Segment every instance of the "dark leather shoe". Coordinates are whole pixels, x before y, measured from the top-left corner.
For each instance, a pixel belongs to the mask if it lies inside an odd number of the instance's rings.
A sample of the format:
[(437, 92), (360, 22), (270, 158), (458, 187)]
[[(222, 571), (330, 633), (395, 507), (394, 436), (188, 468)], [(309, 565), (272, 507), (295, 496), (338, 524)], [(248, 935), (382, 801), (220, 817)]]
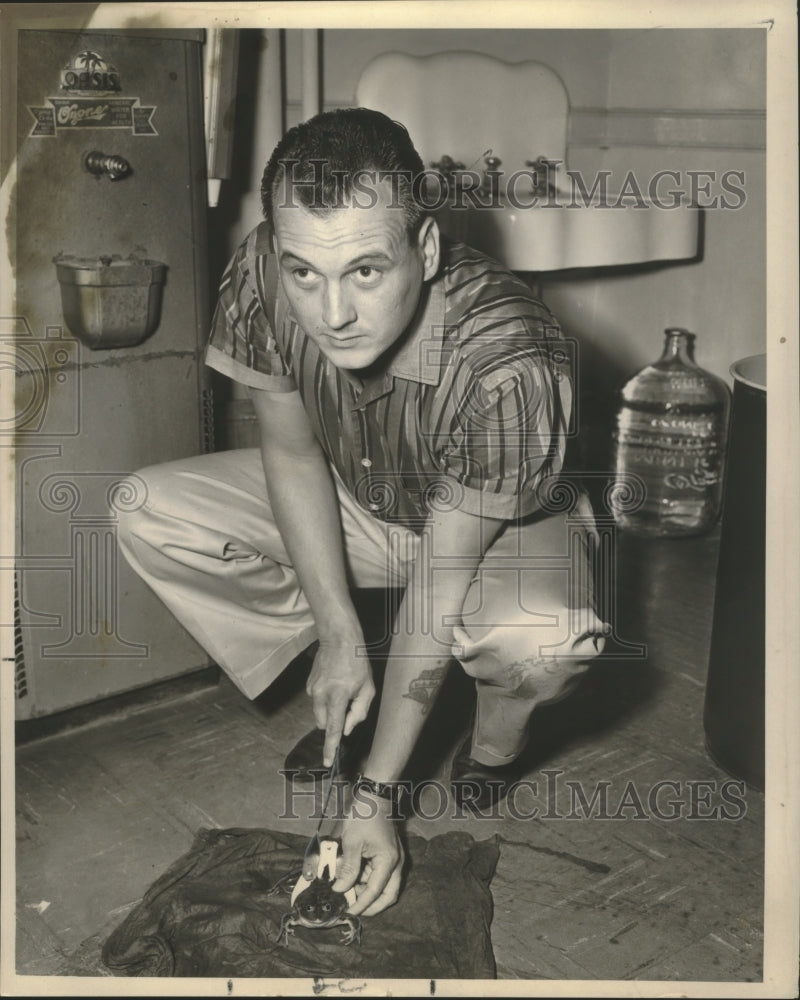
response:
[(519, 767), (516, 761), (498, 766), (488, 766), (471, 757), (472, 732), (470, 731), (455, 757), (451, 769), (451, 788), (457, 805), (474, 811), (485, 812), (492, 809), (504, 799), (510, 787), (519, 777)]
[[(284, 776), (290, 780), (302, 783), (309, 783), (326, 776), (330, 770), (323, 763), (325, 731), (321, 729), (314, 729), (301, 738), (288, 754), (284, 763), (284, 771), (293, 772)], [(359, 732), (359, 727), (347, 737), (342, 737), (340, 744), (337, 775), (348, 778), (356, 776), (364, 742), (364, 734)]]

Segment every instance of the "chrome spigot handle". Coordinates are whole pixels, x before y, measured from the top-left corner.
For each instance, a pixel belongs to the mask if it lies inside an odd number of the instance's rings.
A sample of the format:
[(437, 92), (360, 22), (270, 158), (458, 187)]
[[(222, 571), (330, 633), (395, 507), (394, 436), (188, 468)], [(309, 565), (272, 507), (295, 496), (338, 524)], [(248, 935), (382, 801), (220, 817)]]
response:
[(436, 171), (445, 176), (452, 174), (456, 171), (465, 169), (464, 163), (455, 161), (449, 155), (444, 154), (439, 161), (432, 161), (430, 165)]
[(556, 183), (553, 174), (558, 166), (559, 160), (550, 159), (542, 155), (533, 160), (526, 160), (525, 165), (533, 170), (534, 174), (534, 191), (538, 194), (547, 194), (551, 189), (555, 188)]
[(84, 158), (84, 165), (87, 171), (97, 176), (107, 174), (112, 181), (124, 178), (132, 172), (129, 162), (119, 155), (108, 155), (96, 150), (86, 154)]
[(500, 197), (500, 181), (502, 173), (499, 169), (502, 162), (499, 157), (488, 155), (483, 159), (486, 165), (479, 190), (490, 197), (492, 203), (498, 202)]

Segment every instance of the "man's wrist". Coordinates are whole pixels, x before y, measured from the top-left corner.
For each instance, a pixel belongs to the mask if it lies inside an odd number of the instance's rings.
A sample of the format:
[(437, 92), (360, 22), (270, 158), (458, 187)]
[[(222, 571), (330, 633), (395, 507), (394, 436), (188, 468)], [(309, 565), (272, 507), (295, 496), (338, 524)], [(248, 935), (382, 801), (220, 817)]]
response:
[(364, 645), (363, 631), (360, 622), (354, 611), (353, 616), (338, 615), (328, 620), (320, 618), (315, 621), (320, 644), (325, 646), (351, 649), (356, 646)]
[(376, 781), (364, 774), (359, 774), (353, 784), (353, 795), (355, 800), (359, 800), (362, 796), (366, 796), (383, 804), (394, 812), (398, 809), (405, 797), (410, 791), (410, 781)]

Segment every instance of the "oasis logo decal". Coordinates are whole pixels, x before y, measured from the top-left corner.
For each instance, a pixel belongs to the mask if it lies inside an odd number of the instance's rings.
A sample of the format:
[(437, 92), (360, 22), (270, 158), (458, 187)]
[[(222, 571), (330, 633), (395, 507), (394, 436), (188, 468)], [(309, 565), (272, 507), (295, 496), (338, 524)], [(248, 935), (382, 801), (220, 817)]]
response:
[(36, 122), (29, 135), (33, 137), (55, 136), (58, 130), (81, 128), (126, 129), (137, 135), (158, 135), (150, 119), (157, 107), (141, 107), (138, 98), (125, 98), (114, 96), (121, 91), (120, 76), (117, 69), (96, 52), (86, 50), (78, 54), (61, 72), (61, 90), (65, 96), (53, 96), (46, 98), (48, 107), (27, 107)]

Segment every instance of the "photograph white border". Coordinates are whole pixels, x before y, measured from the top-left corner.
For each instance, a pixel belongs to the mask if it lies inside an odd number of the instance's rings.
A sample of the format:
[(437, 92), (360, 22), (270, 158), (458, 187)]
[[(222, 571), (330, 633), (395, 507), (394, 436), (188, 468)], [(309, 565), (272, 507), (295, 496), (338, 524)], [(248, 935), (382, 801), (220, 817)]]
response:
[[(798, 606), (800, 555), (798, 398), (797, 14), (792, 2), (742, 2), (706, 0), (644, 4), (635, 0), (587, 0), (480, 2), (461, 0), (390, 2), (115, 4), (4, 4), (0, 31), (15, 32), (21, 27), (132, 28), (462, 28), (763, 28), (767, 33), (767, 344), (768, 380), (767, 648), (766, 881), (764, 917), (764, 980), (760, 983), (632, 981), (436, 981), (436, 995), (644, 997), (670, 996), (797, 997), (800, 888), (798, 792), (800, 785), (800, 639)], [(17, 976), (14, 971), (14, 736), (13, 629), (0, 629), (3, 657), (1, 714), (2, 748), (2, 995), (7, 996), (231, 996), (226, 979), (132, 979)], [(309, 996), (310, 980), (235, 980), (232, 995)], [(14, 551), (13, 467), (0, 468), (3, 553)], [(360, 996), (429, 995), (429, 981), (369, 980), (358, 992)], [(6, 89), (0, 98), (6, 136), (14, 130), (15, 102)], [(0, 315), (6, 315), (11, 285), (7, 254), (2, 259)], [(1, 574), (3, 621), (8, 621), (10, 574)], [(0, 194), (0, 208), (6, 225), (13, 168)], [(3, 389), (2, 418), (13, 414), (13, 393)]]

